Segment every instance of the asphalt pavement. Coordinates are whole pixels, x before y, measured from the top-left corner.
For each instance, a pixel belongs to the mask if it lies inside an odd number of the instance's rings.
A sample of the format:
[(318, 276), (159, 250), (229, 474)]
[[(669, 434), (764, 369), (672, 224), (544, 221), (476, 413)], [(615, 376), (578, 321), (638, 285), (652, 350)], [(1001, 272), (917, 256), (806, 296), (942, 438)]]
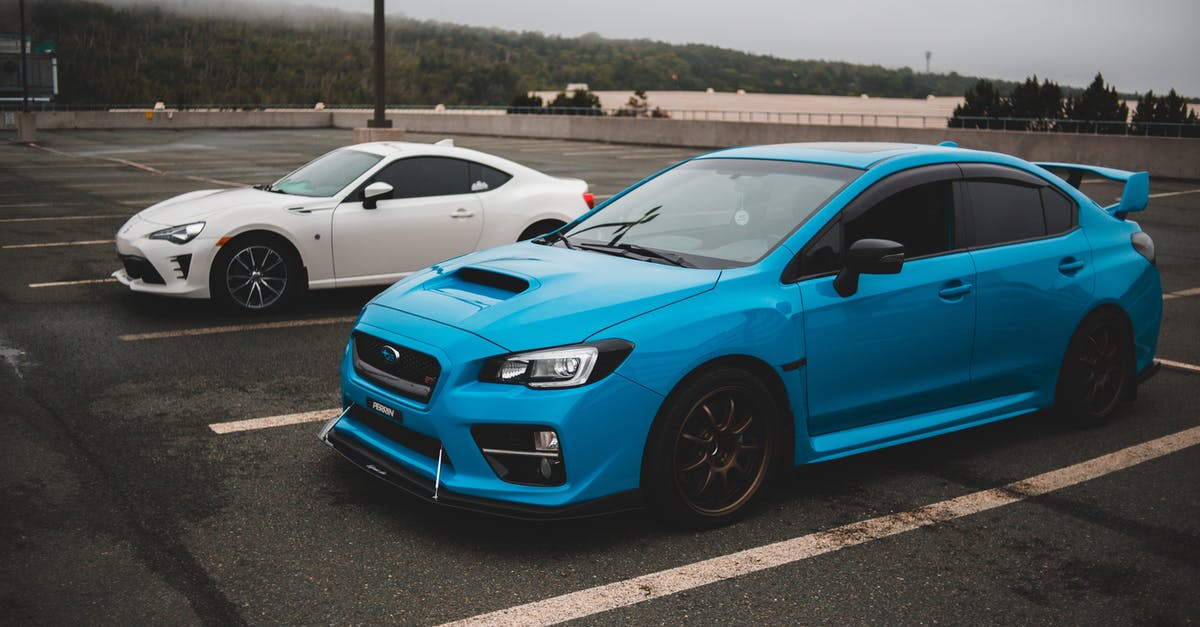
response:
[[(189, 190), (271, 181), (322, 152), (351, 142), (349, 130), (41, 131), (36, 147), (0, 143), (0, 512), (0, 612), (5, 624), (181, 624), (444, 623), (571, 594), (577, 622), (612, 624), (1186, 624), (1200, 621), (1200, 451), (1192, 445), (970, 515), (938, 516), (912, 530), (842, 542), (832, 550), (666, 592), (644, 583), (645, 601), (608, 610), (594, 589), (800, 538), (827, 539), (872, 519), (899, 520), (1030, 478), (1067, 469), (1200, 426), (1200, 182), (1152, 180), (1150, 209), (1136, 218), (1155, 239), (1166, 299), (1158, 357), (1180, 365), (1162, 371), (1105, 427), (1081, 431), (1062, 428), (1041, 413), (891, 449), (794, 470), (745, 521), (705, 533), (674, 530), (641, 511), (575, 521), (529, 523), (431, 506), (368, 476), (315, 441), (316, 421), (218, 434), (210, 425), (331, 410), (338, 405), (338, 364), (354, 314), (378, 289), (311, 292), (290, 309), (262, 317), (227, 313), (207, 303), (136, 296), (107, 277), (118, 267), (112, 238), (126, 217), (155, 202)], [(552, 174), (584, 178), (601, 198), (695, 152), (687, 149), (465, 136), (456, 143), (505, 156)], [(1101, 184), (1087, 190), (1095, 196), (1118, 196), (1119, 188)]]

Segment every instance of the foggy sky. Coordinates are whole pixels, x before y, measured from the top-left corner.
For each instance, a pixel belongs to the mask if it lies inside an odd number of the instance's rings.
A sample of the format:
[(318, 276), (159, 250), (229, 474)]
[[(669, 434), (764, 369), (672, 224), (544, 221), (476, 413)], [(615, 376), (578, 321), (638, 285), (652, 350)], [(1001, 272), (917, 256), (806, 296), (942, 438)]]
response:
[[(388, 13), (420, 19), (575, 37), (592, 31), (608, 38), (644, 38), (676, 43), (700, 43), (791, 59), (819, 59), (925, 70), (925, 50), (932, 51), (931, 70), (1014, 80), (1033, 75), (1065, 85), (1085, 87), (1098, 71), (1121, 92), (1167, 92), (1172, 86), (1185, 96), (1200, 97), (1200, 0), (842, 0), (738, 0), (723, 2), (664, 0), (460, 0), (411, 2), (385, 0)], [(275, 0), (293, 5), (312, 5), (366, 13), (373, 11), (373, 0)], [(184, 3), (192, 11), (207, 3), (225, 8), (249, 5), (229, 0), (188, 0)]]

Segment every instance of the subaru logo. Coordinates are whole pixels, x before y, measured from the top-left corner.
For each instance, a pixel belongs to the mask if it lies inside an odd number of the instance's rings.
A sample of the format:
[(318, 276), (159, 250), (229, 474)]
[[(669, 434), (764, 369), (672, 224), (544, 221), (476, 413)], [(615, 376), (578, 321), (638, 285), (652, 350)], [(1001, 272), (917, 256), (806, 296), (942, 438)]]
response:
[(396, 363), (400, 356), (399, 351), (395, 348), (385, 344), (380, 350), (380, 354), (384, 361), (390, 364)]

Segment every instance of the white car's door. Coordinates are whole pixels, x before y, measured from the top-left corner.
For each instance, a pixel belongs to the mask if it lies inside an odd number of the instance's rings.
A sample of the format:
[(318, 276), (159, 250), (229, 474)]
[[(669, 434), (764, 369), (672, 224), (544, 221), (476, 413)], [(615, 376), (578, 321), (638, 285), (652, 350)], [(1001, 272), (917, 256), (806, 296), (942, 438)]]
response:
[(474, 250), (480, 238), (484, 218), (482, 205), (471, 189), (467, 161), (441, 157), (414, 157), (396, 161), (386, 166), (359, 187), (378, 181), (386, 182), (394, 188), (391, 197), (377, 200), (375, 208), (366, 208), (359, 192), (353, 193), (334, 211), (332, 233), (334, 268), (337, 287), (387, 282), (439, 261)]

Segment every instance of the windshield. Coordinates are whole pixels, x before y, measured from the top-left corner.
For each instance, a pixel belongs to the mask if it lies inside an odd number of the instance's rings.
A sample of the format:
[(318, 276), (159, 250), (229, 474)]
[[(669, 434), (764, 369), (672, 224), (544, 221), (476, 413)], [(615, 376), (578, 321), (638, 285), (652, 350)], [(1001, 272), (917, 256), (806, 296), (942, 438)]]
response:
[(314, 197), (331, 197), (355, 180), (381, 160), (383, 156), (347, 149), (334, 151), (312, 161), (270, 186), (269, 190), (283, 193)]
[(703, 268), (726, 268), (748, 265), (764, 257), (861, 171), (844, 167), (784, 161), (710, 158), (688, 162), (641, 185), (573, 226), (549, 242), (600, 252), (640, 258), (648, 261)]

